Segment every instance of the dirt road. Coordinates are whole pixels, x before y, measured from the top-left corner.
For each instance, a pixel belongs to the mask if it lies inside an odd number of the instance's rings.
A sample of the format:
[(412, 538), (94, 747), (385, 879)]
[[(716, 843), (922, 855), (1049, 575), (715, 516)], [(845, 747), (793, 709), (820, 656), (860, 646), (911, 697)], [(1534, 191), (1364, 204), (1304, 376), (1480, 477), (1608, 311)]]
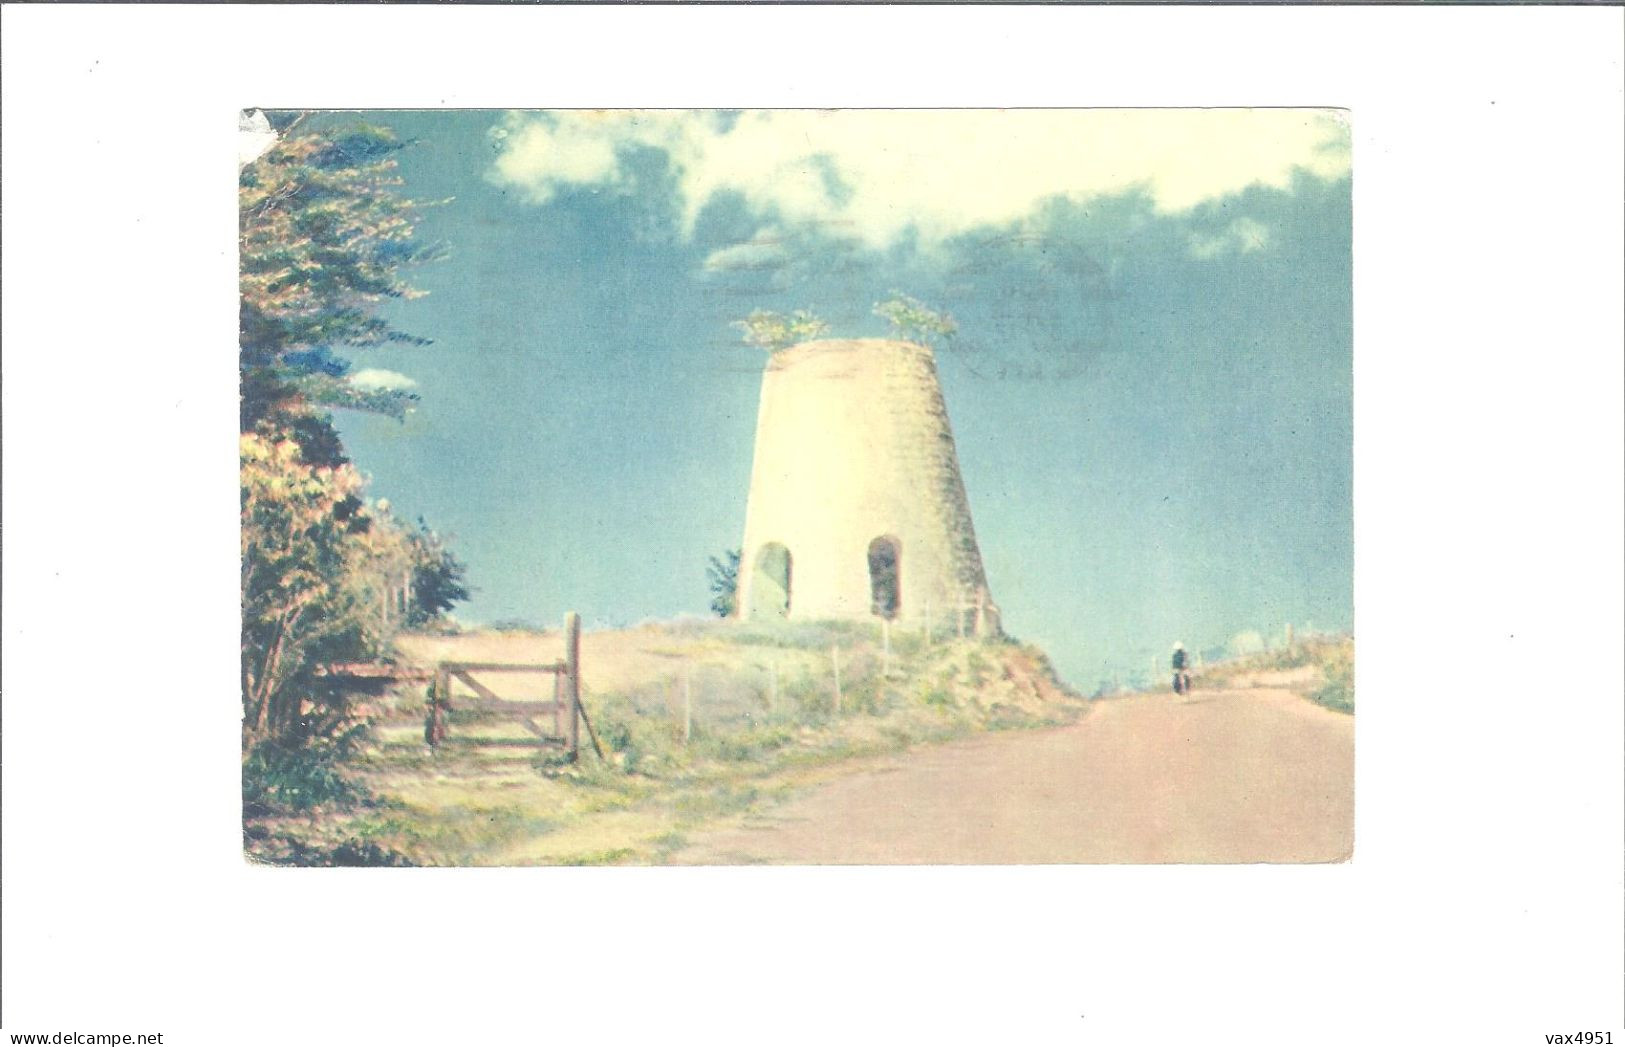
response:
[(1353, 846), (1353, 717), (1321, 708), (1283, 689), (1198, 690), (1183, 699), (1164, 693), (1097, 701), (1085, 719), (1070, 727), (1034, 732), (1011, 732), (898, 755), (788, 801), (751, 821), (696, 837), (673, 858), (679, 863), (872, 864), (1156, 863), (1177, 862), (1326, 862), (1347, 858)]

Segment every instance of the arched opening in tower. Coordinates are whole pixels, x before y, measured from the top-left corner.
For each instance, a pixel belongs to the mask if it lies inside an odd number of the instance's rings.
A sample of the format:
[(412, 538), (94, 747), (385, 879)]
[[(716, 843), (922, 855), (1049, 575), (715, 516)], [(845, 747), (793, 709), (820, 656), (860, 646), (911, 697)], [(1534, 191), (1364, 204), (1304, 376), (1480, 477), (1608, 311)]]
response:
[(885, 619), (895, 619), (899, 613), (900, 603), (900, 542), (893, 536), (880, 536), (871, 542), (868, 549), (868, 562), (871, 587), (871, 613)]
[(771, 542), (763, 545), (757, 553), (754, 563), (754, 574), (751, 587), (750, 617), (787, 618), (790, 609), (792, 560), (789, 550), (781, 543)]

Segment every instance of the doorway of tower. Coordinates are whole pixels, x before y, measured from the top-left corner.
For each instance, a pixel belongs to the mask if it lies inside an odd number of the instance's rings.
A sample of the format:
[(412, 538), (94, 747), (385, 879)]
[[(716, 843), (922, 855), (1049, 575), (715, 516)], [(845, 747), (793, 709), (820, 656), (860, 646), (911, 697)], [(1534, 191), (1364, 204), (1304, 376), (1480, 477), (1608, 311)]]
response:
[(893, 536), (880, 536), (871, 542), (868, 549), (868, 562), (871, 587), (871, 613), (888, 621), (897, 618), (900, 606), (900, 542)]
[(781, 543), (765, 543), (756, 554), (752, 577), (750, 618), (787, 618), (790, 609), (792, 560), (789, 550)]

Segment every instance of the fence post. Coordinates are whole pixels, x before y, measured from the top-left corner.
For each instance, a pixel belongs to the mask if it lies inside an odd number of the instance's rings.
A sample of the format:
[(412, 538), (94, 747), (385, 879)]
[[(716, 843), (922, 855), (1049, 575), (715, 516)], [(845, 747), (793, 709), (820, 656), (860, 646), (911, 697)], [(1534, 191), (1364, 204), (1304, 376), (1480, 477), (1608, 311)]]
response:
[(685, 662), (683, 672), (683, 727), (682, 740), (685, 747), (689, 744), (691, 738), (692, 720), (691, 669), (690, 663)]
[(433, 691), (430, 711), (428, 733), (430, 746), (437, 746), (445, 737), (444, 711), (449, 689), (449, 675), (443, 665), (437, 665), (432, 687)]
[(565, 693), (564, 682), (564, 673), (556, 672), (552, 674), (554, 682), (554, 736), (558, 738), (564, 738)]
[(835, 643), (832, 647), (832, 662), (834, 681), (834, 712), (839, 715), (842, 705), (842, 697), (839, 654), (839, 645)]
[(572, 760), (577, 759), (579, 746), (580, 658), (580, 618), (577, 612), (567, 612), (564, 621), (565, 643), (565, 671), (567, 678), (565, 685), (565, 698), (569, 706), (569, 717), (568, 748)]
[(438, 665), (427, 687), (426, 696), (425, 727), (425, 743), (432, 748), (436, 745), (436, 717), (439, 688), (440, 673)]

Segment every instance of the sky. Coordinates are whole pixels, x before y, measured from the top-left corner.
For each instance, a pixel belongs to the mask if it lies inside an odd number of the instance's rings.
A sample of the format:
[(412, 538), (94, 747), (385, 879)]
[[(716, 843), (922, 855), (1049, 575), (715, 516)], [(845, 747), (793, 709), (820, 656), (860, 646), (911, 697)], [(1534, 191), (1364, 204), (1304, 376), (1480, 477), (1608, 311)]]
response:
[(415, 143), (401, 154), (402, 194), (428, 202), (418, 232), (446, 246), (446, 257), (411, 272), (426, 297), (389, 305), (391, 320), (434, 343), (351, 352), (357, 384), (410, 385), (422, 400), (405, 421), (342, 413), (338, 425), (374, 496), (452, 536), (476, 593), (457, 613), (467, 623), (555, 623), (570, 609), (598, 628), (707, 612), (706, 560), (741, 542), (763, 355), (729, 325), (754, 309), (813, 309), (838, 337), (886, 334), (871, 307), (897, 290), (954, 314), (960, 333), (937, 348), (939, 370), (990, 588), (1010, 634), (1043, 647), (1075, 687), (1146, 676), (1177, 640), (1200, 651), (1249, 632), (1352, 630), (1350, 148), (1341, 112), (1278, 110), (1166, 110), (623, 112), (377, 112), (366, 116)]

